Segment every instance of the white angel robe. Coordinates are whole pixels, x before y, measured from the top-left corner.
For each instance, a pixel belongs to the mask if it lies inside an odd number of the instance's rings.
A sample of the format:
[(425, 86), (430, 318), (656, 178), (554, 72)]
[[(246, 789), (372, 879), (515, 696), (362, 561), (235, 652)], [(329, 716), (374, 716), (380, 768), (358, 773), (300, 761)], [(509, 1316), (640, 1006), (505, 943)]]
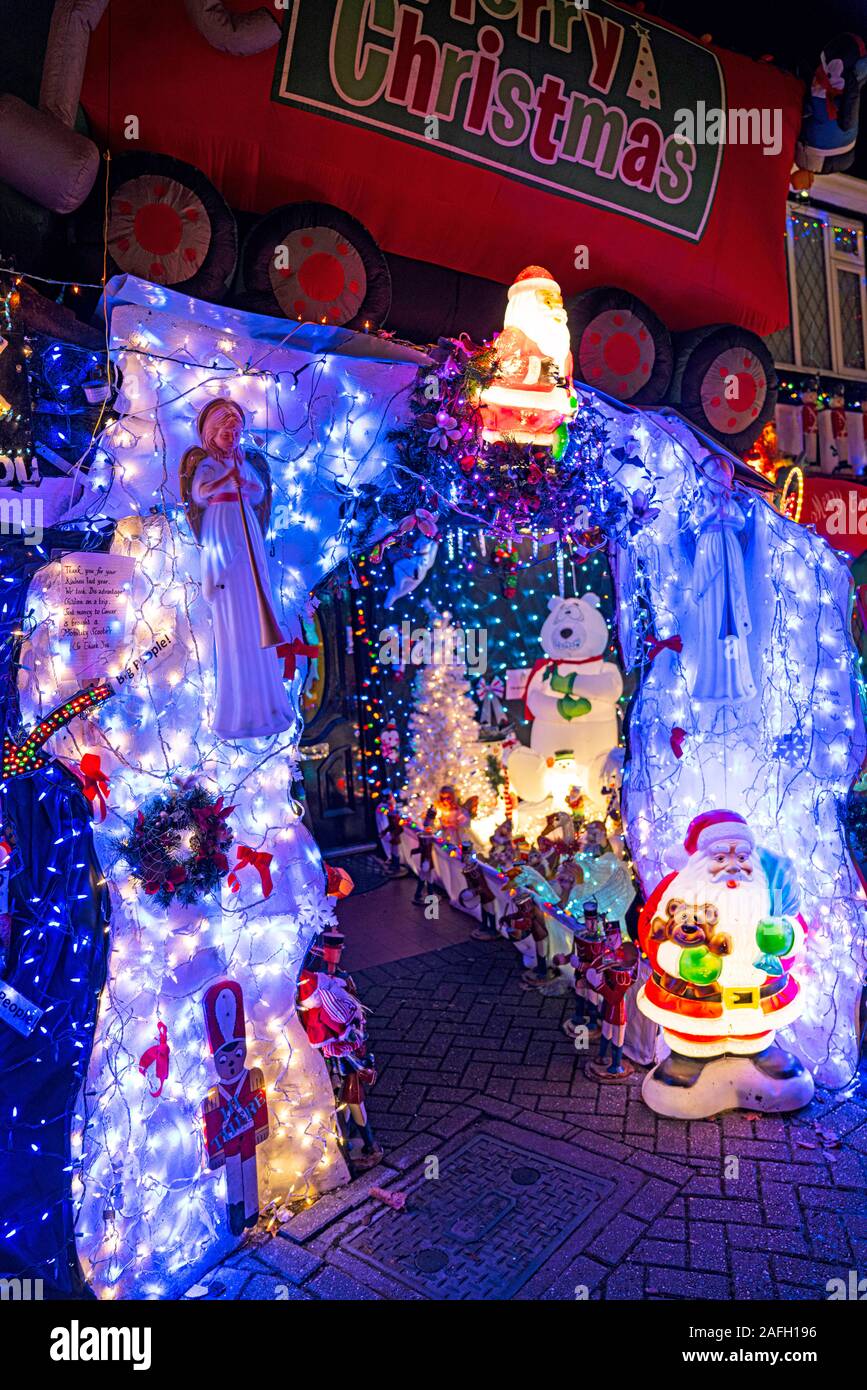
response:
[[(282, 675), (282, 665), (274, 649), (261, 648), (258, 602), (234, 480), (225, 478), (231, 464), (206, 457), (197, 466), (192, 485), (192, 499), (204, 509), (201, 526), (203, 594), (212, 611), (216, 656), (216, 708), (213, 731), (225, 739), (244, 739), (272, 735), (291, 727), (294, 717)], [(256, 568), (267, 593), (271, 592), (261, 526), (253, 508), (264, 497), (263, 483), (253, 466), (244, 460), (240, 465), (245, 510)]]

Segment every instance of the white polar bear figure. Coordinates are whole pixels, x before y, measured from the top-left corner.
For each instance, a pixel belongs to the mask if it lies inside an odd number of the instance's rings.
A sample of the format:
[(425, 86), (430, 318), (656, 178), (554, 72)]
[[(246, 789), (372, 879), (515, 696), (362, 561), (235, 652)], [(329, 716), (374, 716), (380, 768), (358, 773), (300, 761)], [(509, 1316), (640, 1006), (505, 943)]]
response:
[(545, 655), (532, 668), (524, 692), (525, 712), (532, 720), (531, 747), (517, 746), (507, 761), (511, 786), (521, 799), (534, 803), (545, 799), (552, 789), (545, 784), (550, 759), (562, 751), (573, 754), (577, 783), (585, 793), (589, 812), (601, 817), (605, 815), (606, 799), (602, 794), (608, 760), (618, 745), (617, 702), (623, 687), (619, 668), (603, 658), (609, 641), (608, 625), (599, 610), (599, 596), (589, 593), (580, 598), (550, 597), (548, 614), (539, 637)]

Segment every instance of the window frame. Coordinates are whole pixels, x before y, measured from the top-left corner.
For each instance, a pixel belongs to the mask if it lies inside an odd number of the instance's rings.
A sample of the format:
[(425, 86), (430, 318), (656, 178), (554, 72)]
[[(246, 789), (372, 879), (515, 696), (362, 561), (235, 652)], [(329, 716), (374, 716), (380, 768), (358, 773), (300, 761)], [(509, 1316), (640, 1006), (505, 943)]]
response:
[[(867, 268), (865, 264), (865, 231), (863, 223), (857, 219), (801, 204), (788, 203), (786, 211), (786, 259), (792, 345), (795, 362), (777, 361), (776, 366), (788, 371), (838, 377), (843, 380), (867, 382), (867, 369), (843, 366), (843, 343), (837, 271), (841, 269), (856, 273), (859, 278), (864, 356), (867, 364)], [(793, 229), (793, 214), (823, 222), (823, 254), (826, 302), (828, 310), (830, 350), (833, 362), (824, 366), (804, 365), (802, 361), (800, 325), (795, 258), (795, 237)], [(855, 254), (839, 250), (834, 243), (833, 226), (855, 231), (858, 249)]]

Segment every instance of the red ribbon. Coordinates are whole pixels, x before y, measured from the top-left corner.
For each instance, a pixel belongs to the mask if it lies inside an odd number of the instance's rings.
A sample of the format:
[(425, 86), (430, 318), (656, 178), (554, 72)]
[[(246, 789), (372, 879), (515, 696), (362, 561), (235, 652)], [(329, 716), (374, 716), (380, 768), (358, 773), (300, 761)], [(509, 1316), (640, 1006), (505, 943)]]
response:
[(845, 80), (842, 74), (833, 77), (824, 66), (820, 66), (815, 72), (812, 83), (811, 94), (816, 96), (825, 95), (826, 114), (830, 120), (834, 121), (838, 120), (838, 105), (837, 96), (845, 89)]
[(647, 637), (648, 646), (647, 651), (648, 660), (653, 661), (663, 650), (668, 649), (678, 654), (682, 652), (683, 648), (683, 644), (682, 639), (679, 634), (666, 639), (662, 639), (653, 637)]
[(247, 846), (239, 845), (237, 849), (237, 856), (236, 863), (227, 880), (231, 891), (235, 893), (239, 891), (241, 886), (238, 876), (238, 871), (248, 866), (252, 867), (258, 871), (260, 877), (264, 898), (270, 897), (273, 889), (273, 885), (269, 866), (273, 857), (271, 853), (264, 851), (256, 851)]
[(107, 803), (106, 798), (110, 789), (109, 779), (102, 771), (100, 755), (95, 753), (86, 753), (80, 760), (79, 768), (83, 780), (82, 789), (85, 796), (90, 803), (92, 812), (98, 799), (99, 803), (99, 820), (104, 822), (107, 811)]
[(678, 759), (682, 758), (683, 742), (687, 735), (687, 731), (677, 725), (671, 730), (670, 743), (674, 755)]
[(318, 654), (319, 647), (305, 644), (299, 637), (290, 642), (280, 643), (276, 648), (276, 656), (284, 660), (283, 679), (291, 679), (295, 676), (297, 657), (315, 658)]
[(151, 896), (162, 890), (173, 893), (181, 883), (185, 881), (187, 877), (186, 869), (180, 865), (175, 865), (163, 880), (154, 879), (145, 884), (145, 892)]
[(157, 1091), (149, 1088), (150, 1094), (153, 1098), (158, 1098), (162, 1093), (164, 1083), (168, 1076), (170, 1056), (166, 1023), (158, 1021), (157, 1025), (158, 1043), (148, 1048), (142, 1055), (139, 1061), (139, 1072), (144, 1076), (152, 1065), (155, 1065), (155, 1077), (159, 1083)]

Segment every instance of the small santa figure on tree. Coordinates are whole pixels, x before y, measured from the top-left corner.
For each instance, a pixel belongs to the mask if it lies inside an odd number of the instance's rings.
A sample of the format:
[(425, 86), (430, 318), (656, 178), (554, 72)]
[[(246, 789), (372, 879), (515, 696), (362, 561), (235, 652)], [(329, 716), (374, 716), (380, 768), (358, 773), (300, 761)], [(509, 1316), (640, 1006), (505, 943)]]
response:
[[(812, 1080), (797, 1059), (774, 1045), (776, 1030), (795, 1022), (802, 1008), (799, 986), (789, 970), (804, 941), (804, 923), (798, 914), (799, 892), (793, 863), (758, 845), (744, 818), (731, 810), (700, 813), (690, 824), (684, 842), (687, 863), (661, 881), (643, 908), (639, 922), (639, 939), (653, 972), (637, 997), (641, 1012), (661, 1025), (672, 1055), (647, 1075), (643, 1090), (645, 1100), (661, 1113), (694, 1117), (745, 1104), (762, 1109), (785, 1110), (802, 1106), (812, 1096)], [(742, 1064), (714, 1074), (705, 1064), (735, 1058)]]
[(518, 442), (549, 446), (555, 442), (555, 430), (573, 415), (577, 403), (571, 390), (572, 358), (568, 323), (560, 288), (548, 270), (538, 266), (525, 267), (509, 289), (503, 332), (496, 337), (497, 374), (494, 382), (481, 393), (485, 440), (502, 440), (506, 435)]

